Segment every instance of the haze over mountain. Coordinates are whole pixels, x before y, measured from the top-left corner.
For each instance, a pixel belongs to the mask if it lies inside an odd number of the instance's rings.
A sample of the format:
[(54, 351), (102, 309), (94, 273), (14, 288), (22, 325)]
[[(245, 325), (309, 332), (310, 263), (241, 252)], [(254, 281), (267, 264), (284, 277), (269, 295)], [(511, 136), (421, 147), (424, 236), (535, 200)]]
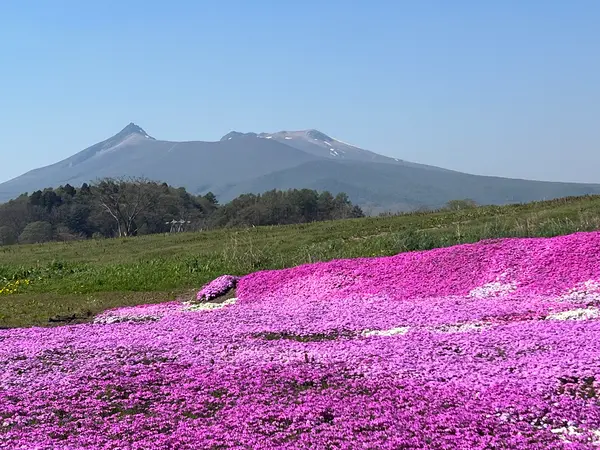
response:
[(453, 199), (470, 198), (481, 204), (499, 204), (530, 201), (566, 196), (600, 193), (600, 185), (533, 181), (472, 175), (384, 156), (335, 139), (317, 130), (283, 131), (272, 133), (244, 133), (233, 131), (216, 142), (191, 141), (179, 142), (157, 140), (136, 124), (131, 123), (115, 135), (55, 164), (33, 170), (0, 185), (0, 202), (7, 201), (23, 193), (66, 184), (77, 186), (103, 177), (140, 176), (177, 186), (182, 186), (192, 193), (201, 194), (211, 191), (217, 195), (220, 201), (228, 201), (243, 193), (260, 193), (272, 189), (305, 188), (347, 193), (352, 201), (373, 210), (409, 210), (421, 207), (438, 207)]

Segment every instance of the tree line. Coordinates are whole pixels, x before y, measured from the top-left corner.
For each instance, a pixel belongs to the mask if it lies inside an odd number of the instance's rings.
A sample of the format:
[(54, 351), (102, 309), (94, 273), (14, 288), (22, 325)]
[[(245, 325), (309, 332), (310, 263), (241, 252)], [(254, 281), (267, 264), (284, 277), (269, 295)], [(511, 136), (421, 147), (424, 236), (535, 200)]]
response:
[(214, 194), (194, 195), (181, 188), (140, 178), (105, 178), (91, 184), (85, 183), (77, 188), (68, 184), (24, 194), (0, 206), (0, 245), (61, 241), (95, 238), (124, 237), (168, 232), (174, 230), (173, 223), (177, 224), (176, 230), (194, 231), (228, 227), (240, 227), (291, 224), (359, 217), (365, 216), (359, 206), (353, 205), (345, 193), (333, 195), (329, 192), (319, 192), (307, 189), (294, 189), (285, 191), (273, 190), (260, 195), (244, 194), (228, 203), (221, 205)]

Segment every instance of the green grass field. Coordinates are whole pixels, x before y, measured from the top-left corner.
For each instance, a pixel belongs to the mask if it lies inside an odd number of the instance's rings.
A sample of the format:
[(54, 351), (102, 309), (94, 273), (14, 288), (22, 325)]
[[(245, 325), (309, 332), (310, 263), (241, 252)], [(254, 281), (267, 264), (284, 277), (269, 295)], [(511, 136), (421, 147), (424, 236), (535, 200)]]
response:
[(600, 229), (600, 195), (500, 207), (483, 207), (453, 212), (444, 211), (379, 218), (369, 218), (286, 226), (149, 236), (145, 237), (0, 247), (0, 327), (46, 326), (84, 321), (102, 310), (118, 306), (157, 302), (189, 297), (204, 283), (224, 273), (243, 275), (257, 270), (290, 267), (304, 263), (342, 258), (383, 256), (406, 251), (423, 250), (492, 238), (513, 237), (547, 237), (576, 232)]

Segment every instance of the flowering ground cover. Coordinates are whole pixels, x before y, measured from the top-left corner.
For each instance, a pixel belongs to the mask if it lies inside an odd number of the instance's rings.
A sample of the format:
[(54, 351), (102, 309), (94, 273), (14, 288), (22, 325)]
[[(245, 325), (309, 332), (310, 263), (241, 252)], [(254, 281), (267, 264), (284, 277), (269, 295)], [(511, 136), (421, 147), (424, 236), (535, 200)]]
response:
[(5, 295), (10, 295), (18, 293), (21, 287), (30, 285), (30, 279), (19, 280), (21, 279), (11, 280), (0, 280), (0, 296)]
[[(107, 311), (90, 324), (59, 327), (0, 330), (0, 448), (17, 449), (586, 449), (600, 447), (600, 319), (600, 233), (593, 232), (548, 239), (497, 240), (382, 258), (343, 260), (251, 274), (236, 280), (236, 298), (220, 303), (207, 303), (204, 295), (199, 303), (174, 302)], [(213, 296), (230, 287), (225, 278), (201, 290)]]

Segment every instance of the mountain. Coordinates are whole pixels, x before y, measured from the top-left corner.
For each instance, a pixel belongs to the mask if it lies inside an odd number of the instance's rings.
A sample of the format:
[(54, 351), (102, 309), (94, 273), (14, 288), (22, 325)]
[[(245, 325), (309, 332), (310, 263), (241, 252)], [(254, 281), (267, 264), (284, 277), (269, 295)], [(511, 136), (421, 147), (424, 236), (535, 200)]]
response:
[(68, 183), (75, 186), (104, 177), (131, 176), (143, 176), (155, 180), (163, 181), (176, 186), (182, 186), (195, 193), (208, 191), (221, 184), (249, 180), (276, 171), (296, 166), (316, 158), (313, 156), (277, 142), (244, 136), (234, 141), (206, 142), (197, 141), (187, 142), (177, 142), (158, 140), (151, 137), (141, 128), (134, 124), (130, 124), (113, 137), (92, 146), (58, 163), (31, 171), (0, 185), (0, 201), (5, 201), (22, 193)]
[(178, 142), (155, 139), (137, 125), (131, 123), (115, 135), (55, 164), (33, 170), (0, 185), (0, 202), (14, 198), (22, 193), (67, 184), (77, 186), (103, 177), (142, 176), (176, 186), (182, 186), (193, 193), (214, 192), (221, 201), (228, 201), (243, 193), (260, 193), (272, 189), (305, 188), (347, 193), (353, 202), (367, 207), (373, 212), (384, 210), (410, 210), (422, 207), (438, 207), (453, 199), (471, 198), (481, 204), (500, 204), (532, 201), (559, 197), (600, 193), (600, 185), (534, 181), (473, 175), (384, 156), (335, 139), (317, 130), (283, 131), (272, 133), (244, 133), (233, 131), (215, 142), (192, 141)]

